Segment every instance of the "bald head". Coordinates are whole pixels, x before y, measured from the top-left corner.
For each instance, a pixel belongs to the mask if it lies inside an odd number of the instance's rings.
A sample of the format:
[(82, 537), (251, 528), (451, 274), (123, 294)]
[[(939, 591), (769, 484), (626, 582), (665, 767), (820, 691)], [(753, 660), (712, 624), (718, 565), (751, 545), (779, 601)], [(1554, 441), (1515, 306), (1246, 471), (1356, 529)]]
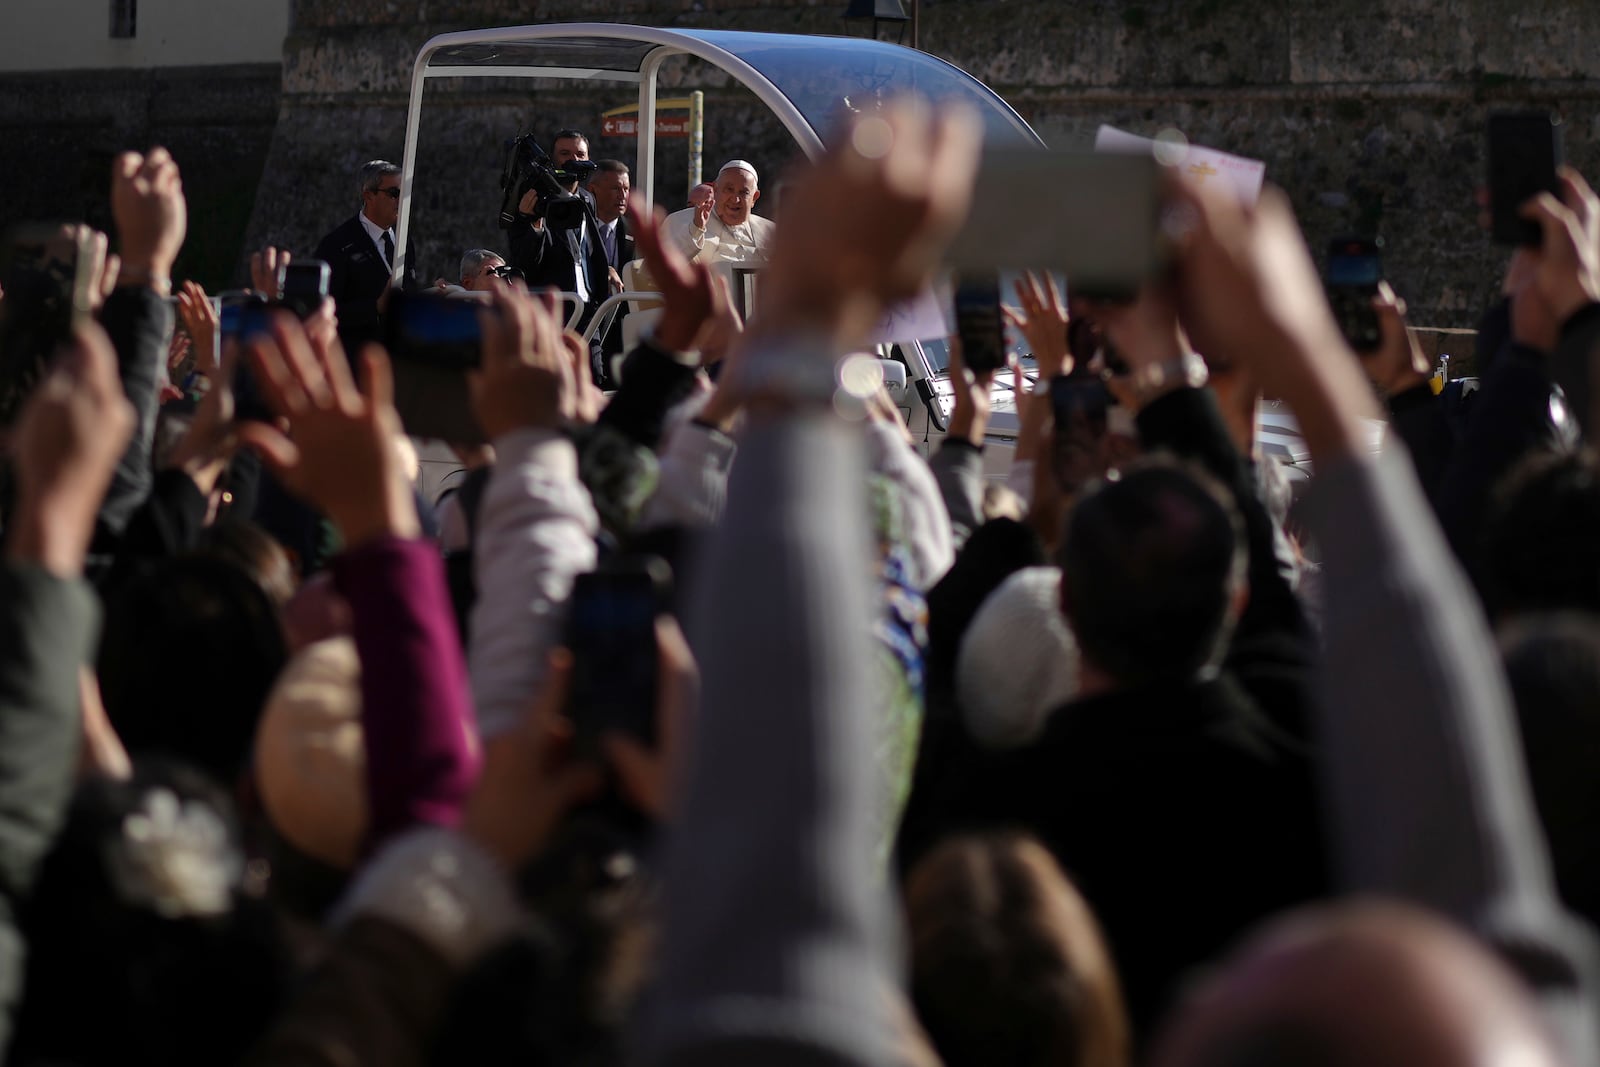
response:
[(1366, 903), (1297, 915), (1265, 932), (1220, 973), (1208, 989), (1180, 1009), (1158, 1049), (1155, 1067), (1499, 1067), (1557, 1067), (1561, 1063), (1525, 988), (1502, 964), (1470, 938), (1435, 917), (1399, 905)]
[(715, 188), (713, 184), (703, 182), (693, 187), (690, 191), (688, 199), (689, 206), (698, 208), (710, 203), (715, 199)]

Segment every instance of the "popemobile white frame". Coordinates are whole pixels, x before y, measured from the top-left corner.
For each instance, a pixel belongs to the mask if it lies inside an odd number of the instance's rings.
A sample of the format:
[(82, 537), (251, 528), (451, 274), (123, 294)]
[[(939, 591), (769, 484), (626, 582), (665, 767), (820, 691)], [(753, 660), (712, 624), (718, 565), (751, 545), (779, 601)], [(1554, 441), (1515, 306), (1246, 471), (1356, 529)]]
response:
[[(605, 23), (568, 23), (477, 29), (436, 35), (423, 45), (414, 64), (407, 117), (394, 278), (398, 284), (404, 273), (420, 122), (426, 83), (436, 78), (516, 78), (534, 80), (587, 80), (633, 84), (638, 86), (638, 135), (634, 188), (651, 198), (655, 185), (655, 124), (658, 76), (663, 63), (678, 54), (696, 57), (727, 73), (770, 110), (809, 159), (823, 152), (822, 134), (783, 89), (744, 56), (767, 48), (814, 49), (821, 65), (847, 44), (914, 77), (923, 72), (964, 90), (985, 114), (992, 137), (996, 131), (1016, 142), (1043, 146), (1043, 141), (999, 95), (972, 76), (935, 56), (889, 43), (852, 38), (707, 30), (684, 30)], [(920, 339), (907, 337), (895, 346), (909, 374), (899, 401), (921, 446), (932, 449), (942, 437), (942, 413), (949, 408), (950, 392), (940, 364), (927, 356)], [(581, 60), (596, 41), (651, 45), (634, 71), (585, 65)], [(441, 467), (441, 472), (425, 471), (424, 491), (430, 498), (450, 480), (448, 453), (430, 448), (424, 451), (424, 468)], [(1016, 433), (1011, 396), (996, 397), (995, 444), (1008, 445)], [(518, 46), (537, 45), (543, 57), (568, 51), (575, 61), (568, 65), (534, 65), (516, 62)], [(434, 62), (443, 54), (476, 49), (471, 62)], [(934, 386), (929, 403), (921, 401), (912, 386), (925, 377)], [(640, 295), (625, 292), (612, 297), (593, 320), (600, 324), (616, 302)], [(1009, 447), (993, 458), (997, 474), (1009, 465)], [(874, 88), (886, 94), (905, 87), (890, 81)], [(482, 52), (497, 47), (505, 49), (504, 62)], [(840, 97), (860, 86), (841, 87)]]
[[(504, 78), (625, 83), (638, 85), (638, 141), (633, 186), (649, 199), (654, 192), (657, 82), (663, 62), (679, 54), (696, 57), (727, 73), (771, 111), (809, 159), (823, 152), (822, 133), (786, 90), (815, 92), (816, 86), (786, 86), (757, 68), (763, 59), (785, 50), (792, 56), (815, 52), (816, 65), (802, 64), (795, 77), (828, 69), (847, 54), (893, 72), (869, 90), (883, 95), (920, 87), (918, 78), (960, 94), (984, 115), (988, 139), (1043, 147), (1044, 142), (1000, 96), (977, 79), (935, 56), (889, 43), (854, 38), (649, 27), (607, 23), (568, 23), (476, 29), (437, 35), (423, 44), (414, 64), (407, 117), (394, 278), (398, 284), (404, 273), (421, 113), (426, 83), (435, 78)], [(942, 357), (943, 338), (905, 337), (884, 348), (906, 366), (907, 378), (898, 400), (920, 449), (927, 453), (939, 444), (953, 395)], [(990, 478), (1003, 479), (1009, 468), (1017, 427), (1016, 406), (1009, 382), (996, 381), (984, 466)], [(1289, 415), (1262, 411), (1262, 444), (1279, 452), (1291, 466), (1304, 465), (1304, 447)], [(652, 46), (639, 54), (638, 70), (604, 68), (581, 61), (594, 55), (597, 42)], [(456, 473), (446, 451), (429, 449), (424, 454), (425, 473), (423, 490), (431, 498)], [(571, 56), (571, 64), (543, 65), (517, 61), (519, 46), (538, 46), (530, 50), (545, 58)], [(593, 318), (591, 330), (621, 301), (641, 296), (630, 292), (612, 296)], [(863, 91), (859, 84), (839, 87), (838, 98)]]

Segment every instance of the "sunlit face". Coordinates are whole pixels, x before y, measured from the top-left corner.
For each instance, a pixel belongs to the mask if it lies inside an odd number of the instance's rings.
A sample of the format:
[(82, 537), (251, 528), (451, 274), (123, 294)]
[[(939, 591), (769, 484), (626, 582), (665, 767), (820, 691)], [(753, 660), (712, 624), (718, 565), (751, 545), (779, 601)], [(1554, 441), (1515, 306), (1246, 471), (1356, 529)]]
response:
[(735, 169), (722, 172), (715, 185), (715, 210), (720, 220), (728, 226), (736, 226), (747, 222), (760, 195), (755, 179), (747, 171)]
[(617, 172), (597, 172), (590, 181), (588, 187), (595, 200), (595, 212), (599, 222), (608, 223), (622, 216), (626, 211), (630, 188), (630, 180), (628, 174)]
[(377, 190), (363, 190), (363, 212), (367, 218), (380, 228), (385, 230), (393, 228), (397, 223), (399, 210), (400, 175), (384, 175)]
[(490, 289), (493, 280), (492, 271), (505, 265), (504, 260), (497, 256), (486, 259), (472, 275), (462, 277), (462, 287), (470, 291), (478, 291)]
[(552, 156), (557, 169), (562, 168), (569, 162), (573, 160), (580, 160), (587, 161), (589, 157), (589, 146), (584, 138), (559, 138), (554, 142)]

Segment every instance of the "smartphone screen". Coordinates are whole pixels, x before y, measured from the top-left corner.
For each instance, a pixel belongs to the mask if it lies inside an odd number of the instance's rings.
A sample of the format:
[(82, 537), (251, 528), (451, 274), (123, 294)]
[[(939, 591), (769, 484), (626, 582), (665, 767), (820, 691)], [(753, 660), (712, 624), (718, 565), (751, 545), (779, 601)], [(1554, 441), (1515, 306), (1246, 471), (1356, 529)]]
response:
[(385, 342), (393, 358), (464, 370), (477, 368), (480, 364), (482, 339), (479, 314), (484, 305), (478, 301), (454, 298), (435, 293), (406, 293), (399, 290), (392, 292), (386, 322)]
[(1358, 353), (1375, 351), (1381, 344), (1381, 331), (1377, 314), (1371, 305), (1383, 276), (1379, 248), (1376, 242), (1354, 238), (1341, 238), (1331, 242), (1328, 251), (1325, 283), (1330, 304), (1345, 338)]
[(1564, 161), (1562, 127), (1558, 119), (1546, 112), (1491, 114), (1488, 123), (1488, 175), (1493, 239), (1501, 244), (1537, 246), (1541, 240), (1538, 224), (1520, 217), (1520, 210), (1527, 201), (1541, 192), (1548, 191), (1559, 196), (1556, 168)]
[[(271, 310), (269, 305), (256, 294), (241, 298), (224, 300), (219, 315), (219, 331), (221, 344), (241, 345), (253, 337), (267, 331)], [(235, 407), (235, 418), (240, 421), (272, 422), (275, 416), (262, 394), (248, 356), (241, 349), (235, 358), (232, 385)]]
[(656, 740), (655, 721), (659, 667), (655, 625), (665, 599), (666, 569), (658, 558), (619, 561), (575, 579), (569, 606), (565, 640), (573, 660), (567, 712), (581, 744), (592, 751), (607, 732), (624, 732), (653, 747)]
[(88, 253), (90, 234), (51, 224), (29, 224), (9, 230), (0, 253), (0, 282), (4, 287), (4, 299), (0, 301), (0, 426), (12, 423), (44, 373), (57, 348), (69, 339), (77, 323), (90, 315), (90, 293), (95, 280), (88, 275), (92, 267)]
[(975, 372), (994, 371), (1006, 365), (1005, 326), (1001, 310), (999, 276), (996, 271), (962, 274), (954, 295), (955, 329), (961, 344), (962, 360), (966, 367)]
[(292, 260), (280, 267), (278, 277), (279, 299), (284, 305), (293, 309), (302, 320), (315, 312), (326, 298), (332, 270), (326, 262), (319, 260)]

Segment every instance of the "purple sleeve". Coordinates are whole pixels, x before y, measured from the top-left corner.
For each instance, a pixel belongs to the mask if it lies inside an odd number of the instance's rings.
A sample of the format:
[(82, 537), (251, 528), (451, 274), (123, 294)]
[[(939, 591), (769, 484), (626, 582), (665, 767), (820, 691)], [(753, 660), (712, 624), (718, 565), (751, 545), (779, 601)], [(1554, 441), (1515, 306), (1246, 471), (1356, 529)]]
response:
[(464, 661), (438, 550), (426, 541), (384, 538), (340, 555), (333, 563), (334, 582), (353, 610), (353, 635), (361, 664), (362, 723), (365, 739), (370, 848), (416, 824), (455, 825), (478, 773), (480, 757), (473, 736), (473, 716)]

